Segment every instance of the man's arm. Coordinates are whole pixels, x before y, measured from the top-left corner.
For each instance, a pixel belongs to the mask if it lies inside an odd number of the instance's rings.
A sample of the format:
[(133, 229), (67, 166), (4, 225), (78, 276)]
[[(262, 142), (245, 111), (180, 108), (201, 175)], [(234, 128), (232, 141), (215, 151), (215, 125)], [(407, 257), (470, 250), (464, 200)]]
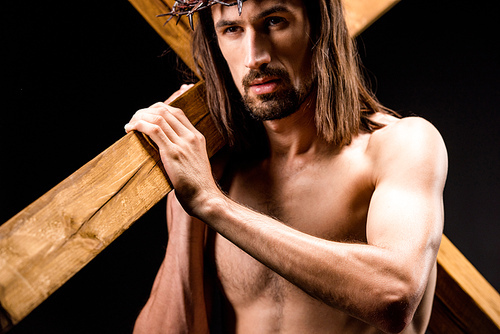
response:
[(368, 149), (372, 152), (375, 190), (370, 204), (367, 225), (367, 244), (354, 244), (333, 242), (307, 235), (240, 205), (223, 196), (213, 197), (193, 213), (245, 251), (311, 295), (336, 308), (386, 331), (399, 332), (410, 322), (425, 290), (430, 272), (435, 263), (442, 233), (443, 221), (442, 195), (447, 169), (446, 149), (438, 132), (424, 120), (414, 118), (402, 120), (374, 135)]
[[(158, 333), (209, 333), (209, 328), (204, 285), (204, 247), (206, 235), (206, 225), (200, 221), (186, 214), (180, 205), (173, 191), (167, 195), (167, 204), (166, 213), (168, 232), (168, 243), (165, 257), (155, 279), (149, 299), (136, 321), (134, 333), (138, 334), (143, 333), (147, 334)], [(168, 104), (194, 85), (182, 85), (180, 89), (174, 93), (166, 100), (164, 104)]]
[(175, 197), (175, 193), (171, 192), (167, 199), (167, 218), (169, 234), (166, 255), (155, 280), (149, 300), (140, 314), (135, 324), (134, 333), (209, 333), (208, 321), (203, 278), (204, 274), (204, 244), (206, 229), (206, 225), (195, 218), (188, 216), (184, 211)]
[(373, 134), (368, 150), (372, 153), (374, 191), (368, 214), (367, 229), (368, 244), (351, 244), (327, 241), (295, 230), (274, 219), (253, 211), (231, 200), (220, 191), (213, 180), (205, 150), (205, 141), (179, 109), (157, 104), (151, 108), (136, 114), (126, 129), (147, 133), (159, 146), (163, 163), (183, 207), (189, 214), (198, 218), (258, 260), (311, 295), (328, 304), (385, 331), (399, 332), (409, 323), (425, 289), (430, 271), (435, 262), (443, 226), (442, 192), (446, 175), (446, 152), (441, 137), (429, 123), (417, 118), (402, 120)]

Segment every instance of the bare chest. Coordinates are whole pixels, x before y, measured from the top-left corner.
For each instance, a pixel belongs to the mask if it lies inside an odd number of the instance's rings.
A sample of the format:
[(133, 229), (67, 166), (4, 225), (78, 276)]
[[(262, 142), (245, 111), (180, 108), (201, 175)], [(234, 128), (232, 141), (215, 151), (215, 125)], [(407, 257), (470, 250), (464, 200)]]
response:
[[(239, 173), (234, 176), (229, 189), (229, 196), (238, 202), (248, 206), (259, 212), (273, 217), (285, 224), (307, 234), (333, 241), (345, 241), (366, 242), (366, 218), (371, 194), (373, 190), (370, 183), (370, 176), (365, 164), (355, 159), (346, 159), (339, 162), (307, 166), (293, 170), (282, 170), (275, 173), (260, 169)], [(295, 297), (304, 293), (276, 274), (220, 235), (215, 235), (215, 259), (218, 276), (227, 297), (233, 305), (244, 304), (263, 298), (275, 302), (284, 302), (285, 298)]]

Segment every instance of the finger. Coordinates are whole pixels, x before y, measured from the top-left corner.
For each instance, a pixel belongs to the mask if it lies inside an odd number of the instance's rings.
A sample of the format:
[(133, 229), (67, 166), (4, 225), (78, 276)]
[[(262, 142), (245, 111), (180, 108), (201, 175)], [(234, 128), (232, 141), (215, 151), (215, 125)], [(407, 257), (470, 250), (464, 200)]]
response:
[[(163, 144), (180, 144), (187, 140), (191, 142), (202, 135), (193, 126), (193, 130), (189, 129), (174, 116), (168, 109), (173, 107), (164, 106), (163, 111), (158, 108), (150, 108), (146, 111), (138, 114), (133, 121), (125, 128), (129, 131), (135, 130), (143, 132), (151, 138), (159, 148)], [(158, 135), (157, 131), (162, 131), (168, 140), (168, 142), (166, 142), (162, 135)], [(142, 124), (147, 122), (150, 126)]]
[[(166, 111), (167, 119), (161, 114), (156, 110), (149, 108), (148, 112), (144, 112), (137, 115), (131, 121), (126, 128), (130, 131), (135, 130), (143, 132), (141, 129), (143, 128), (147, 131), (162, 131), (168, 138), (170, 142), (176, 142), (179, 135), (174, 129), (176, 126), (178, 129), (180, 122), (167, 112)], [(139, 124), (140, 125), (145, 123), (149, 125), (145, 127), (139, 128)], [(145, 134), (150, 135), (150, 132), (144, 132)], [(173, 125), (169, 123), (174, 123), (174, 127)]]
[(158, 102), (153, 105), (147, 110), (141, 111), (144, 112), (156, 113), (158, 114), (165, 118), (165, 119), (179, 136), (186, 135), (187, 131), (192, 132), (197, 132), (198, 130), (193, 126), (191, 122), (184, 113), (181, 109), (173, 107), (165, 103)]
[(147, 113), (148, 113), (150, 108), (145, 108), (137, 110), (129, 121), (125, 126), (125, 130), (127, 133), (134, 130), (136, 129), (131, 125), (136, 122), (140, 119), (142, 114)]
[(146, 135), (160, 148), (166, 148), (172, 144), (165, 132), (159, 125), (145, 121), (146, 120), (139, 120), (139, 121), (132, 123), (127, 124), (126, 128), (128, 129), (128, 132), (133, 131), (138, 131)]
[(165, 102), (166, 104), (170, 104), (172, 102), (194, 85), (190, 84), (192, 85), (187, 85), (185, 84), (181, 86), (180, 89), (173, 93)]
[(132, 131), (132, 127), (130, 125), (144, 118), (144, 115), (150, 114), (157, 115), (162, 115), (167, 106), (165, 103), (161, 102), (157, 102), (149, 107), (137, 110), (132, 117), (129, 122), (125, 125), (125, 129), (127, 133), (131, 131)]
[(182, 124), (185, 128), (192, 132), (196, 132), (198, 131), (185, 114), (181, 109), (170, 106), (167, 107), (167, 108), (171, 115), (176, 118), (176, 120)]
[(170, 104), (172, 102), (181, 95), (189, 89), (195, 85), (193, 84), (185, 84), (181, 85), (180, 89), (173, 93), (165, 102), (166, 104)]
[[(127, 133), (135, 129), (133, 125), (134, 124), (141, 120), (158, 125), (163, 129), (172, 142), (178, 142), (174, 135), (181, 136), (185, 136), (193, 133), (197, 133), (198, 131), (184, 114), (182, 110), (168, 105), (159, 101), (148, 108), (138, 110), (130, 120), (129, 124), (125, 125), (125, 130)], [(171, 130), (176, 133), (171, 133)]]

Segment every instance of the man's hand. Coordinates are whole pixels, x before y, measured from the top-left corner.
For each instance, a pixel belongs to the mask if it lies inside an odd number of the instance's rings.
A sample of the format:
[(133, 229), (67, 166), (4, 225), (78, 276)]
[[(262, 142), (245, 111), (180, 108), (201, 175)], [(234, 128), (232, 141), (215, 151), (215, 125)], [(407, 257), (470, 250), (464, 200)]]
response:
[(184, 84), (182, 85), (181, 85), (180, 89), (173, 93), (165, 102), (165, 104), (169, 104), (172, 102), (188, 90), (194, 86), (194, 84)]
[(183, 208), (191, 215), (195, 212), (198, 205), (215, 193), (220, 192), (213, 178), (206, 148), (205, 138), (191, 123), (185, 115), (182, 110), (168, 105), (173, 100), (192, 86), (184, 85), (164, 102), (158, 102), (147, 108), (137, 111), (125, 128), (127, 132), (135, 130), (148, 135), (157, 145), (165, 169), (172, 184), (176, 191), (176, 195)]

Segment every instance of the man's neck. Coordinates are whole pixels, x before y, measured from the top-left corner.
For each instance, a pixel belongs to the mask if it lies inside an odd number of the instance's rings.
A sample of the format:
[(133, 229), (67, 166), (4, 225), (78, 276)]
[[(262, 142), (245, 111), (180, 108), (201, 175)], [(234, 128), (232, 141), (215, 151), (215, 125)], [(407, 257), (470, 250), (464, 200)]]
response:
[[(324, 153), (329, 145), (325, 140), (318, 135), (317, 128), (315, 124), (315, 101), (314, 94), (310, 94), (295, 113), (287, 117), (277, 120), (266, 121), (263, 123), (269, 138), (270, 156), (273, 159), (278, 159), (284, 161), (290, 161), (299, 156), (315, 155)], [(332, 151), (330, 146), (329, 151)]]

